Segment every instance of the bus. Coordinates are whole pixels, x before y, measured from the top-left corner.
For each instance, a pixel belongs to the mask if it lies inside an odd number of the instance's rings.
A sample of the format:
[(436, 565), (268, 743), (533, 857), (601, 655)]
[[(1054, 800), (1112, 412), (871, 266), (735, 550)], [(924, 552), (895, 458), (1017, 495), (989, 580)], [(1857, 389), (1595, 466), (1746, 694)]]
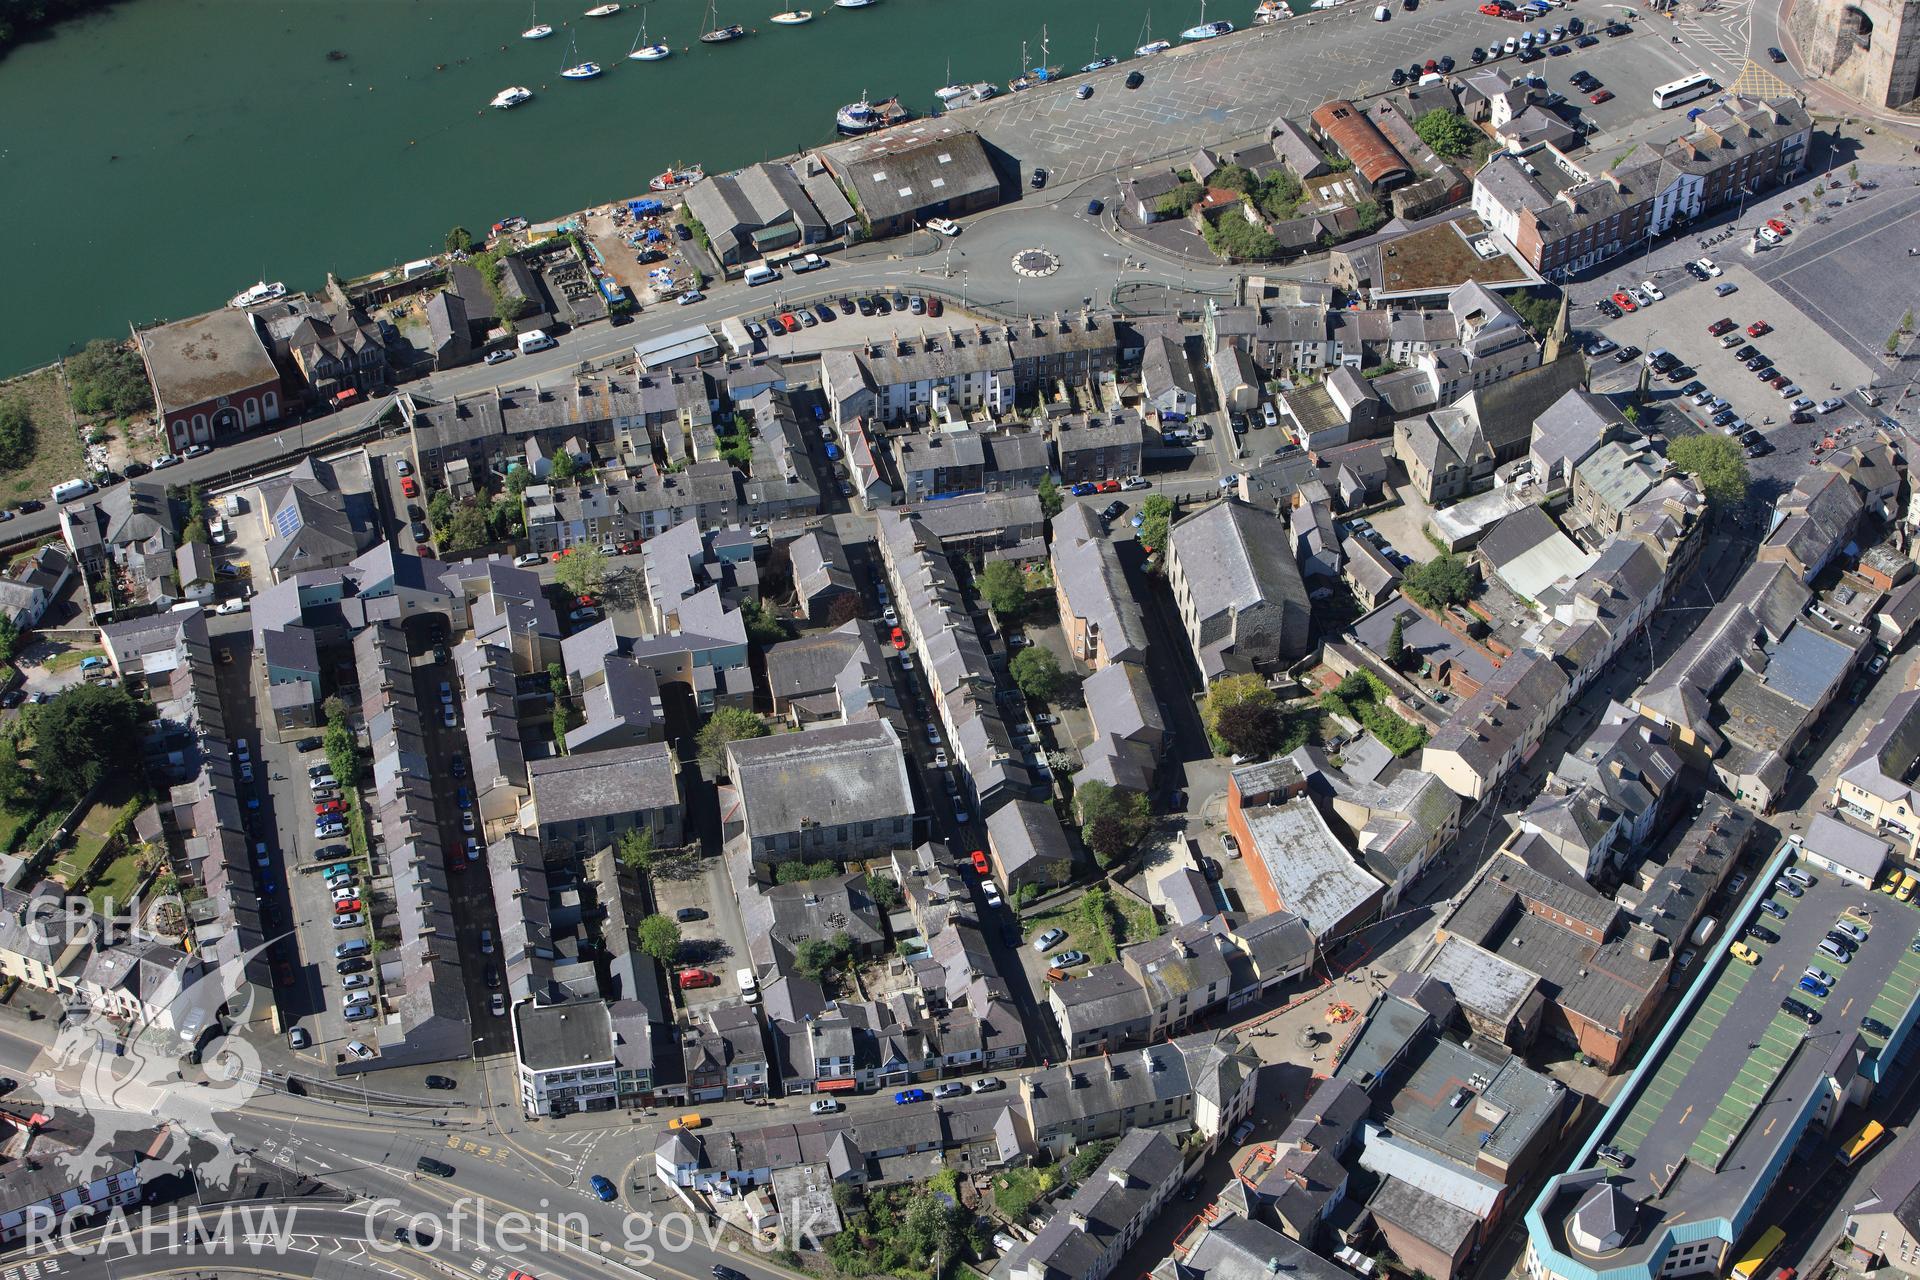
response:
[(1712, 77), (1705, 73), (1697, 73), (1688, 77), (1656, 87), (1652, 93), (1653, 105), (1662, 110), (1688, 102), (1712, 92), (1715, 86)]
[(1785, 1232), (1777, 1226), (1769, 1226), (1734, 1266), (1731, 1273), (1734, 1280), (1756, 1280), (1770, 1258), (1785, 1240)]
[(1851, 1167), (1872, 1150), (1885, 1135), (1885, 1128), (1877, 1121), (1870, 1121), (1851, 1138), (1837, 1157), (1842, 1166)]

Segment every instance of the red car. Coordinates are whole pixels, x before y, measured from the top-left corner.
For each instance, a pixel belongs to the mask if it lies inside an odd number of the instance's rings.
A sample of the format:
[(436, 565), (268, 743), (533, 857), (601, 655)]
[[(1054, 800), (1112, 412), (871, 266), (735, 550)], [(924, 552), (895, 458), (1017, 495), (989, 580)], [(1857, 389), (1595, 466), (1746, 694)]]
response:
[(971, 852), (971, 859), (973, 867), (980, 875), (987, 876), (992, 872), (989, 860), (982, 850), (976, 849)]
[(903, 631), (900, 627), (896, 626), (891, 629), (890, 642), (896, 650), (904, 650), (907, 646), (907, 641)]
[(1486, 3), (1479, 6), (1479, 12), (1484, 15), (1498, 17), (1502, 15), (1502, 9), (1498, 4)]
[(335, 900), (333, 907), (335, 914), (353, 912), (361, 910), (361, 902), (357, 899)]
[(401, 486), (404, 496), (411, 498), (418, 496), (418, 486), (412, 475), (401, 478)]
[(550, 556), (551, 561), (556, 563), (571, 552), (571, 548), (565, 548), (554, 553)]
[(1728, 318), (1722, 318), (1709, 326), (1707, 330), (1711, 336), (1719, 337), (1730, 331), (1736, 327), (1735, 322)]
[(1616, 292), (1611, 299), (1616, 306), (1629, 313), (1637, 311), (1638, 306), (1626, 292)]
[(1746, 333), (1752, 337), (1760, 337), (1772, 332), (1772, 326), (1763, 320), (1750, 324), (1746, 329)]
[(1790, 233), (1787, 225), (1782, 221), (1776, 218), (1771, 218), (1767, 220), (1766, 225), (1777, 234), (1784, 236)]
[(596, 606), (598, 602), (596, 598), (589, 594), (582, 594), (577, 599), (579, 605), (583, 607), (592, 607)]
[(792, 313), (783, 313), (778, 319), (787, 333), (797, 332), (801, 327), (800, 323)]
[(1588, 95), (1590, 103), (1599, 104), (1612, 100), (1614, 96), (1610, 89), (1600, 89)]
[(943, 304), (937, 296), (929, 295), (926, 299), (927, 316), (932, 317), (940, 317), (943, 312)]
[(1120, 482), (1114, 478), (1098, 482), (1095, 487), (1097, 493), (1106, 493), (1119, 492), (1122, 487)]
[(678, 974), (678, 984), (681, 990), (698, 989), (718, 985), (718, 980), (712, 973), (699, 969), (685, 969)]
[(344, 804), (336, 799), (315, 804), (314, 809), (316, 816), (323, 816), (339, 814), (344, 812)]

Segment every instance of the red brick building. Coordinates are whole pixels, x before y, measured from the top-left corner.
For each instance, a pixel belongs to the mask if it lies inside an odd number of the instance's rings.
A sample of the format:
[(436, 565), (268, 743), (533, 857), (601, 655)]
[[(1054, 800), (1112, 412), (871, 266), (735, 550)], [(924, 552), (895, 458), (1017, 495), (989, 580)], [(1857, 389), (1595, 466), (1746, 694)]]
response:
[(281, 419), (285, 395), (280, 375), (256, 319), (249, 311), (228, 308), (134, 333), (147, 373), (158, 413), (165, 425), (170, 449), (177, 450), (199, 443), (217, 443)]

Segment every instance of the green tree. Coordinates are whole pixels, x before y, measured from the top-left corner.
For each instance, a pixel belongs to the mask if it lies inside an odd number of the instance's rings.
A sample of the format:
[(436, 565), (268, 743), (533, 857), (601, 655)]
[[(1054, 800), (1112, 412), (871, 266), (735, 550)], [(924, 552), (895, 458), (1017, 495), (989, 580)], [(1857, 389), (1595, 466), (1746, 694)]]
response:
[(563, 483), (574, 478), (580, 471), (579, 463), (569, 451), (562, 450), (551, 459), (550, 474), (553, 481)]
[(449, 490), (441, 489), (435, 492), (429, 500), (427, 507), (428, 522), (435, 531), (444, 530), (452, 521), (455, 510), (454, 500)]
[(1359, 234), (1368, 234), (1380, 227), (1386, 220), (1386, 213), (1378, 202), (1369, 201), (1358, 205), (1355, 210), (1358, 221)]
[(208, 528), (205, 522), (201, 520), (192, 520), (187, 523), (182, 532), (182, 538), (185, 542), (205, 545), (210, 542), (210, 536)]
[(1889, 357), (1897, 355), (1901, 340), (1901, 334), (1897, 331), (1889, 335), (1884, 345), (1885, 352)]
[(987, 565), (978, 578), (977, 583), (981, 596), (996, 615), (1006, 622), (1011, 622), (1019, 618), (1024, 610), (1027, 597), (1027, 585), (1024, 573), (1018, 565), (1008, 560), (995, 560)]
[(553, 707), (551, 722), (551, 737), (557, 754), (564, 756), (568, 753), (566, 741), (567, 734), (577, 725), (576, 714), (568, 703), (558, 700)]
[(654, 913), (642, 919), (636, 929), (637, 944), (642, 951), (666, 966), (671, 966), (677, 959), (682, 941), (681, 932), (677, 923), (664, 914)]
[(1848, 177), (1850, 181), (1858, 183), (1859, 179), (1859, 172), (1857, 164), (1850, 164), (1848, 170)]
[(763, 646), (775, 644), (788, 638), (787, 625), (768, 608), (760, 602), (748, 598), (741, 603), (740, 610), (749, 640)]
[(1180, 184), (1159, 199), (1155, 211), (1163, 218), (1177, 218), (1188, 212), (1205, 194), (1205, 189), (1200, 183), (1188, 181)]
[(489, 511), (481, 499), (475, 498), (459, 504), (442, 534), (442, 542), (447, 550), (458, 552), (485, 545), (490, 539)]
[(1208, 245), (1218, 256), (1231, 261), (1269, 261), (1279, 257), (1279, 244), (1265, 226), (1247, 220), (1236, 208), (1223, 210), (1215, 217), (1206, 222), (1203, 235)]
[(1441, 157), (1453, 158), (1468, 153), (1481, 135), (1463, 117), (1445, 109), (1436, 107), (1426, 112), (1414, 122), (1415, 132)]
[(1043, 703), (1051, 701), (1060, 686), (1061, 674), (1058, 662), (1051, 650), (1037, 644), (1029, 644), (1013, 657), (1009, 666), (1010, 673), (1015, 683), (1027, 697)]
[(1404, 669), (1406, 654), (1404, 639), (1404, 615), (1396, 615), (1387, 645), (1386, 660), (1389, 666), (1396, 671)]
[(1255, 203), (1267, 217), (1276, 220), (1284, 220), (1293, 217), (1303, 196), (1303, 189), (1298, 179), (1292, 173), (1279, 169), (1261, 183), (1255, 196)]
[(445, 239), (445, 250), (450, 253), (466, 253), (471, 251), (474, 241), (471, 232), (464, 226), (456, 225), (447, 232)]
[(126, 344), (98, 338), (65, 362), (64, 371), (70, 388), (69, 401), (76, 411), (87, 416), (108, 415), (122, 417), (152, 409), (150, 386), (140, 356)]
[(519, 500), (514, 496), (504, 494), (493, 499), (487, 510), (486, 521), (492, 540), (507, 541), (520, 537), (524, 532), (523, 512)]
[(1222, 677), (1209, 685), (1202, 707), (1202, 721), (1215, 754), (1245, 754), (1244, 745), (1230, 741), (1223, 730), (1222, 719), (1224, 714), (1237, 707), (1248, 706), (1273, 715), (1277, 710), (1277, 697), (1259, 676), (1252, 674), (1236, 674)]
[(1036, 494), (1045, 517), (1050, 519), (1058, 515), (1063, 508), (1063, 498), (1058, 487), (1050, 475), (1044, 475), (1037, 487)]
[(10, 809), (25, 810), (37, 805), (37, 782), (20, 762), (16, 744), (9, 738), (0, 738), (0, 805)]
[(521, 463), (514, 463), (507, 472), (504, 488), (507, 493), (518, 500), (532, 481), (532, 473)]
[(1746, 461), (1738, 443), (1730, 437), (1712, 433), (1699, 433), (1671, 440), (1667, 452), (1668, 460), (1676, 469), (1696, 477), (1708, 501), (1716, 508), (1728, 509), (1739, 506), (1746, 499), (1748, 484)]
[(1544, 336), (1556, 322), (1561, 304), (1561, 292), (1552, 286), (1542, 286), (1510, 295), (1507, 300), (1523, 321), (1538, 335)]
[(892, 878), (877, 872), (869, 872), (865, 879), (866, 891), (876, 905), (883, 910), (890, 910), (900, 905), (903, 897), (899, 884)]
[(601, 551), (592, 547), (578, 546), (561, 558), (555, 567), (555, 580), (574, 596), (599, 594), (604, 586), (606, 570), (606, 557)]
[(12, 662), (18, 654), (24, 639), (24, 634), (11, 618), (0, 616), (0, 663)]
[(88, 683), (70, 687), (35, 709), (30, 721), (35, 767), (43, 786), (64, 799), (77, 799), (109, 776), (138, 776), (143, 735), (139, 707), (121, 685)]
[(1156, 552), (1167, 545), (1169, 527), (1174, 508), (1171, 500), (1164, 495), (1155, 493), (1146, 498), (1141, 505), (1142, 524), (1138, 536), (1141, 546), (1152, 552)]
[(720, 706), (697, 735), (698, 755), (703, 768), (710, 778), (724, 774), (726, 767), (726, 749), (732, 742), (768, 736), (768, 726), (760, 716), (742, 708)]
[(1472, 594), (1474, 579), (1467, 565), (1448, 551), (1423, 564), (1416, 564), (1405, 569), (1402, 584), (1408, 595), (1421, 604), (1436, 609), (1465, 602)]
[(36, 431), (31, 413), (24, 398), (9, 396), (0, 399), (0, 469), (17, 470), (26, 466), (32, 459), (35, 447)]
[(1914, 326), (1914, 315), (1912, 311), (1908, 309), (1903, 315), (1899, 324), (1899, 329), (1901, 333), (1909, 333), (1913, 332)]
[(1151, 812), (1146, 797), (1137, 793), (1120, 791), (1099, 780), (1088, 780), (1077, 785), (1073, 796), (1085, 842), (1105, 868), (1121, 860), (1142, 840), (1151, 828)]
[(803, 977), (817, 981), (832, 969), (846, 962), (852, 956), (853, 944), (848, 932), (840, 931), (830, 939), (809, 938), (801, 942), (795, 950), (795, 968)]
[(1256, 187), (1257, 180), (1249, 169), (1239, 164), (1229, 163), (1222, 165), (1209, 176), (1207, 185), (1210, 187), (1244, 193), (1248, 193)]

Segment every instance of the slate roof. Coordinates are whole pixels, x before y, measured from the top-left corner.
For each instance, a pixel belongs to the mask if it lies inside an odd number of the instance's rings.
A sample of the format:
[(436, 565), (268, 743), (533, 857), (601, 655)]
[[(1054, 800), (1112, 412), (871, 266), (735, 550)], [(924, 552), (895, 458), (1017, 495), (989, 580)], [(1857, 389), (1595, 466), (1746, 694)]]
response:
[(680, 803), (677, 768), (671, 747), (664, 743), (642, 743), (633, 746), (537, 760), (527, 766), (538, 818), (543, 825), (587, 820), (612, 815), (674, 807)]
[(738, 791), (749, 839), (800, 831), (804, 825), (829, 827), (910, 816), (916, 812), (905, 771), (903, 748), (893, 727), (882, 721), (870, 721), (734, 742), (728, 748), (729, 772)]

